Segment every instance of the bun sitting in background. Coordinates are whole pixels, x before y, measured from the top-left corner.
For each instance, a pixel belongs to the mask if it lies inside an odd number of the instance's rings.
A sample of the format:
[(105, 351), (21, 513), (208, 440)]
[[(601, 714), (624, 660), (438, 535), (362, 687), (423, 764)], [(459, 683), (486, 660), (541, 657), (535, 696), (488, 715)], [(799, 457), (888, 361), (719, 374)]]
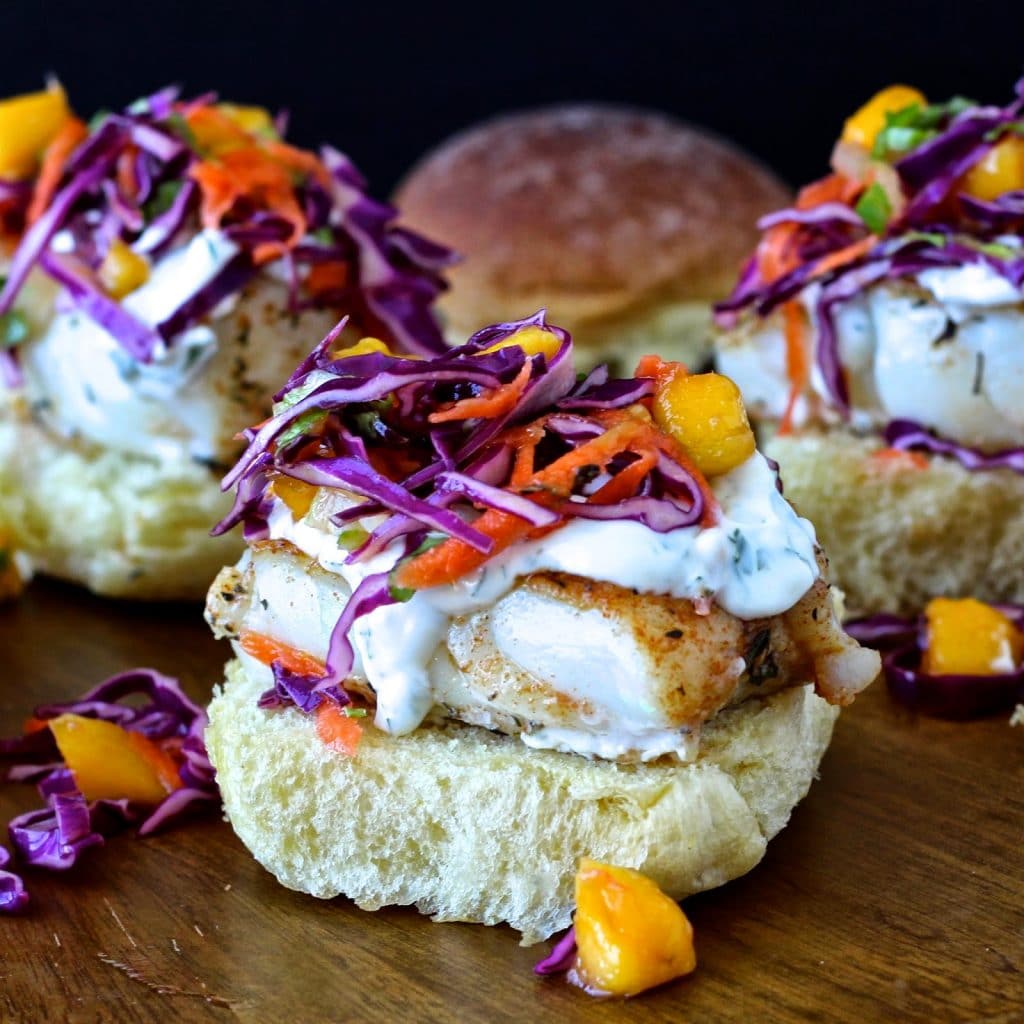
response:
[(786, 188), (766, 169), (732, 145), (703, 130), (656, 112), (591, 103), (541, 109), (495, 118), (452, 137), (422, 159), (397, 190), (397, 200), (412, 225), (454, 247), (465, 258), (451, 273), (452, 290), (440, 302), (451, 337), (462, 339), (497, 318), (510, 320), (542, 305), (574, 335), (580, 365), (610, 362), (616, 370), (631, 371), (639, 356), (651, 350), (698, 368), (709, 348), (711, 303), (727, 295), (741, 262), (756, 241), (758, 216), (790, 199)]
[(645, 356), (634, 378), (612, 380), (603, 366), (578, 379), (570, 336), (540, 315), (489, 327), (443, 357), (415, 360), (396, 357), (371, 340), (339, 354), (329, 335), (286, 383), (272, 418), (248, 434), (250, 446), (226, 479), (237, 487), (234, 509), (217, 531), (244, 524), (248, 547), (240, 562), (221, 571), (208, 595), (207, 616), (217, 635), (231, 639), (237, 659), (211, 708), (208, 742), (230, 820), (244, 843), (285, 884), (323, 897), (344, 893), (366, 907), (409, 902), (444, 919), (512, 923), (530, 942), (568, 924), (576, 862), (584, 855), (643, 870), (675, 898), (723, 882), (751, 868), (809, 786), (836, 716), (878, 674), (879, 658), (842, 632), (813, 530), (781, 496), (771, 465), (758, 452), (735, 385), (716, 374), (690, 374), (683, 365)]

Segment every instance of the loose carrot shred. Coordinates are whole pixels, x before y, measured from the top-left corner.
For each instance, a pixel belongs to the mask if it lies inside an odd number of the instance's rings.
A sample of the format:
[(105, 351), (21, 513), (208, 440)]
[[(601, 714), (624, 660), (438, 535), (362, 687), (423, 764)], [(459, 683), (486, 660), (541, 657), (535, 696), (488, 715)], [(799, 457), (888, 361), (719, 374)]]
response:
[(852, 262), (868, 252), (880, 240), (874, 234), (824, 256), (816, 262), (813, 273), (813, 277), (818, 277)]
[(244, 651), (257, 660), (269, 666), (277, 661), (286, 669), (297, 674), (322, 676), (325, 671), (325, 664), (318, 659), (289, 645), (265, 635), (249, 631), (241, 631), (239, 638), (239, 644)]
[(888, 448), (882, 448), (872, 453), (870, 459), (878, 463), (895, 468), (903, 468), (917, 470), (928, 469), (930, 464), (928, 458), (922, 453), (904, 449)]
[(441, 423), (472, 418), (493, 419), (503, 415), (514, 408), (529, 382), (532, 371), (532, 360), (527, 359), (515, 379), (484, 394), (455, 402), (450, 408), (431, 413), (428, 418), (431, 423)]
[(36, 180), (31, 201), (26, 214), (27, 223), (31, 225), (45, 212), (58, 189), (63, 173), (64, 166), (68, 158), (88, 133), (85, 123), (75, 117), (70, 117), (49, 144), (44, 154), (39, 174)]
[(363, 731), (358, 719), (347, 716), (341, 708), (328, 701), (323, 701), (316, 711), (316, 730), (318, 736), (324, 744), (350, 757), (356, 754)]
[(796, 402), (806, 390), (809, 380), (810, 370), (805, 339), (805, 313), (797, 300), (791, 300), (782, 306), (786, 347), (786, 367), (790, 385), (790, 390), (786, 408), (779, 427), (779, 435), (784, 436), (792, 433)]
[(343, 289), (348, 284), (349, 272), (348, 266), (343, 261), (333, 261), (312, 266), (305, 279), (305, 290), (314, 298)]
[[(579, 471), (583, 466), (596, 466), (603, 471), (614, 457), (628, 450), (638, 454), (649, 472), (660, 451), (679, 463), (695, 478), (705, 499), (704, 524), (710, 525), (718, 521), (718, 503), (706, 480), (679, 445), (663, 434), (649, 421), (633, 416), (626, 410), (615, 410), (595, 415), (607, 428), (604, 433), (560, 457), (525, 480), (522, 467), (528, 465), (532, 471), (533, 447), (526, 446), (513, 472), (512, 486), (542, 506), (569, 497)], [(491, 554), (485, 555), (456, 538), (449, 538), (398, 568), (395, 581), (398, 586), (418, 590), (452, 583), (481, 567), (487, 560), (522, 539), (544, 536), (560, 524), (537, 529), (523, 519), (500, 510), (488, 509), (473, 524), (474, 528), (489, 537), (494, 543)], [(607, 484), (604, 500), (615, 501), (627, 496), (626, 483), (632, 479), (634, 491), (639, 478), (627, 477), (625, 481), (613, 488), (621, 473)]]

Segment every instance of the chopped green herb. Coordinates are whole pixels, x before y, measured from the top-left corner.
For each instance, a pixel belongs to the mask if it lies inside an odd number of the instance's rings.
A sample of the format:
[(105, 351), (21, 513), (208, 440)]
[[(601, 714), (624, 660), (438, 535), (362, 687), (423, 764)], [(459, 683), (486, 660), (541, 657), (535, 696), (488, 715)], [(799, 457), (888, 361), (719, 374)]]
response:
[(92, 116), (87, 125), (87, 129), (90, 135), (97, 131), (111, 114), (110, 110), (102, 108)]
[(990, 130), (984, 137), (985, 142), (994, 142), (1007, 135), (1024, 136), (1024, 120), (1018, 120), (1000, 125)]
[(12, 348), (27, 340), (30, 330), (27, 318), (19, 311), (14, 309), (0, 316), (0, 348)]
[(965, 239), (965, 243), (974, 249), (986, 255), (999, 259), (1013, 259), (1021, 255), (1021, 249), (1000, 243), (994, 242), (984, 242), (974, 239)]
[(912, 151), (939, 134), (940, 126), (964, 111), (977, 105), (974, 101), (961, 97), (955, 97), (945, 103), (922, 106), (918, 102), (895, 112), (886, 112), (885, 125), (876, 137), (872, 150), (872, 156), (876, 159), (893, 162)]
[(330, 226), (324, 226), (311, 233), (311, 237), (316, 241), (322, 244), (327, 245), (333, 244), (335, 240), (334, 231)]
[(948, 243), (949, 239), (946, 235), (936, 232), (911, 231), (901, 236), (899, 240), (901, 244), (906, 244), (919, 241), (926, 242), (937, 247), (943, 247)]
[(340, 532), (337, 539), (338, 546), (344, 550), (349, 551), (355, 550), (363, 545), (369, 537), (369, 532), (363, 527), (357, 524), (348, 527)]
[(855, 209), (857, 213), (871, 232), (879, 235), (884, 233), (892, 214), (892, 207), (888, 197), (881, 185), (875, 182), (865, 191), (857, 202)]
[(152, 221), (170, 209), (183, 186), (181, 181), (167, 181), (159, 184), (152, 199), (145, 204), (144, 211), (147, 221)]
[(397, 563), (389, 575), (389, 592), (393, 599), (404, 603), (411, 599), (415, 593), (415, 589), (399, 587), (394, 583), (395, 575), (401, 567), (421, 554), (443, 543), (447, 538), (442, 534), (429, 534), (423, 542), (411, 553)]
[(277, 446), (280, 448), (305, 435), (317, 433), (326, 421), (329, 415), (325, 410), (313, 409), (296, 418), (276, 439)]
[(364, 708), (358, 708), (346, 707), (343, 709), (343, 713), (346, 717), (353, 718), (363, 718), (367, 717), (367, 710)]
[(166, 119), (167, 125), (171, 132), (192, 149), (198, 151), (198, 144), (195, 136), (183, 115), (177, 112), (172, 112)]

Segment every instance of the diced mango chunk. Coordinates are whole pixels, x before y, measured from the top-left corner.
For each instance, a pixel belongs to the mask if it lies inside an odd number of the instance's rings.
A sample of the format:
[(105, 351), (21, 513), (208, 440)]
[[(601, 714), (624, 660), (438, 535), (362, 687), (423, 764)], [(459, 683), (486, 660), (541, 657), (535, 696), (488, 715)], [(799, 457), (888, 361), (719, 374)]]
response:
[(544, 355), (547, 360), (552, 359), (558, 351), (561, 345), (559, 337), (552, 332), (536, 325), (532, 325), (519, 330), (508, 337), (480, 351), (481, 355), (492, 353), (513, 346), (517, 346), (523, 349), (527, 356)]
[(150, 272), (150, 266), (146, 257), (133, 251), (128, 245), (119, 239), (114, 239), (99, 269), (100, 280), (110, 295), (119, 299), (133, 292), (148, 280)]
[(654, 418), (659, 427), (682, 445), (705, 477), (714, 477), (728, 472), (748, 459), (755, 451), (755, 440), (739, 390), (729, 378), (715, 373), (689, 375), (681, 366), (678, 371), (659, 380), (653, 403)]
[(31, 177), (38, 167), (42, 153), (70, 115), (65, 92), (59, 84), (55, 83), (44, 91), (17, 96), (0, 102), (0, 178), (21, 179)]
[(377, 353), (388, 355), (392, 354), (389, 348), (385, 342), (375, 337), (364, 337), (354, 344), (346, 348), (340, 348), (333, 351), (332, 355), (335, 359), (340, 359)]
[(225, 103), (218, 103), (216, 108), (244, 131), (250, 134), (268, 138), (276, 138), (277, 134), (274, 125), (273, 119), (269, 112), (263, 107)]
[(935, 598), (925, 608), (927, 628), (927, 644), (922, 660), (922, 671), (934, 675), (958, 674), (975, 675), (992, 675), (1012, 672), (1018, 668), (1024, 655), (1024, 635), (1006, 615), (991, 606), (972, 598), (959, 599)]
[(916, 88), (898, 84), (887, 87), (877, 93), (845, 122), (841, 140), (846, 143), (851, 143), (870, 150), (873, 146), (876, 138), (886, 124), (886, 115), (895, 113), (916, 104), (923, 107), (928, 104), (925, 96)]
[(1024, 189), (1024, 138), (1016, 135), (1007, 135), (988, 151), (985, 156), (965, 173), (956, 190), (985, 201), (992, 201), (1007, 192)]
[(318, 488), (314, 485), (283, 475), (274, 478), (271, 489), (276, 496), (287, 505), (292, 513), (293, 519), (297, 521), (306, 516), (316, 496)]
[(142, 803), (156, 804), (182, 785), (174, 760), (155, 743), (139, 733), (127, 730), (113, 723), (73, 714), (64, 714), (48, 722), (64, 761), (73, 773), (79, 788), (88, 800), (125, 798)]
[(575, 928), (578, 956), (573, 979), (595, 994), (632, 995), (694, 971), (696, 965), (692, 927), (679, 905), (663, 893), (653, 881), (635, 870), (608, 865), (584, 858), (576, 875), (575, 888), (577, 906)]

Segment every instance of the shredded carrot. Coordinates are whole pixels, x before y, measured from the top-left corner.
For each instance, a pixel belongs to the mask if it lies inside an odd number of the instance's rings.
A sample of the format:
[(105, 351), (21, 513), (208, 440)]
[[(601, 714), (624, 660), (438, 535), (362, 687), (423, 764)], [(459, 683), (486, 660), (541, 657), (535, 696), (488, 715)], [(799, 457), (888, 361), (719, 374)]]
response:
[(81, 120), (70, 116), (47, 147), (33, 191), (32, 199), (26, 214), (27, 223), (31, 225), (45, 212), (58, 189), (63, 173), (64, 166), (68, 158), (88, 133), (86, 126)]
[(872, 234), (852, 244), (821, 257), (814, 265), (813, 277), (818, 277), (848, 264), (865, 254), (879, 242), (878, 236)]
[(317, 735), (324, 744), (350, 757), (356, 754), (362, 735), (362, 727), (358, 719), (347, 716), (341, 708), (329, 701), (323, 701), (315, 712)]
[(515, 379), (508, 383), (492, 389), (478, 396), (457, 401), (448, 408), (430, 414), (428, 418), (431, 423), (438, 423), (475, 418), (493, 419), (503, 415), (515, 407), (529, 382), (532, 371), (532, 360), (527, 358)]
[(201, 217), (205, 228), (217, 228), (239, 199), (245, 198), (261, 208), (273, 211), (291, 226), (291, 234), (283, 242), (263, 242), (253, 248), (253, 259), (259, 265), (279, 257), (302, 238), (306, 229), (306, 217), (296, 198), (293, 182), (286, 168), (269, 156), (262, 148), (255, 145), (222, 153), (215, 159), (194, 163), (189, 170), (189, 175), (199, 186), (202, 194)]
[(796, 403), (806, 390), (810, 375), (810, 369), (805, 339), (805, 312), (797, 300), (791, 300), (782, 305), (786, 346), (786, 367), (790, 385), (790, 391), (785, 411), (781, 420), (778, 433), (781, 437), (792, 433)]
[(278, 662), (286, 669), (297, 674), (322, 676), (325, 671), (325, 664), (317, 658), (264, 634), (260, 634), (249, 631), (241, 631), (239, 638), (239, 644), (244, 651), (262, 663), (268, 665)]
[(349, 277), (349, 266), (340, 260), (312, 265), (304, 282), (306, 293), (315, 298), (325, 294), (339, 291), (347, 286)]
[(675, 361), (665, 361), (659, 356), (651, 354), (640, 357), (634, 376), (654, 378), (659, 387), (663, 386), (668, 380), (680, 374), (688, 375), (689, 371), (685, 364)]
[(49, 724), (47, 720), (40, 719), (33, 716), (26, 720), (23, 726), (23, 735), (30, 735), (48, 728)]
[(136, 177), (135, 164), (138, 151), (134, 145), (129, 145), (120, 155), (117, 162), (116, 175), (119, 191), (126, 197), (133, 198), (137, 195), (138, 185)]
[(595, 504), (614, 504), (635, 495), (642, 481), (657, 463), (657, 454), (648, 450), (617, 474), (594, 493), (589, 500)]
[[(718, 503), (706, 480), (679, 445), (661, 432), (648, 420), (633, 415), (627, 410), (614, 410), (595, 415), (607, 428), (605, 432), (562, 456), (527, 479), (525, 466), (532, 470), (534, 445), (525, 444), (513, 473), (513, 487), (543, 506), (569, 497), (580, 469), (589, 465), (604, 471), (613, 458), (626, 451), (634, 451), (649, 472), (660, 450), (679, 463), (693, 476), (705, 499), (704, 524), (711, 525), (718, 520)], [(398, 586), (418, 590), (452, 583), (479, 568), (489, 559), (522, 539), (542, 537), (560, 524), (538, 529), (522, 519), (500, 510), (487, 509), (472, 526), (495, 542), (491, 554), (485, 555), (456, 538), (451, 538), (419, 555), (398, 569), (395, 581)], [(602, 501), (613, 502), (628, 496), (627, 484), (631, 482), (634, 492), (641, 478), (636, 469), (617, 486), (615, 480), (632, 470), (629, 466), (598, 492)]]
[(864, 188), (863, 183), (852, 180), (838, 174), (832, 174), (804, 186), (799, 192), (795, 205), (796, 209), (805, 210), (819, 206), (827, 202), (836, 202), (850, 204)]
[(869, 458), (873, 461), (891, 468), (921, 470), (928, 469), (930, 464), (928, 458), (922, 453), (903, 449), (889, 448), (883, 448), (871, 453)]

